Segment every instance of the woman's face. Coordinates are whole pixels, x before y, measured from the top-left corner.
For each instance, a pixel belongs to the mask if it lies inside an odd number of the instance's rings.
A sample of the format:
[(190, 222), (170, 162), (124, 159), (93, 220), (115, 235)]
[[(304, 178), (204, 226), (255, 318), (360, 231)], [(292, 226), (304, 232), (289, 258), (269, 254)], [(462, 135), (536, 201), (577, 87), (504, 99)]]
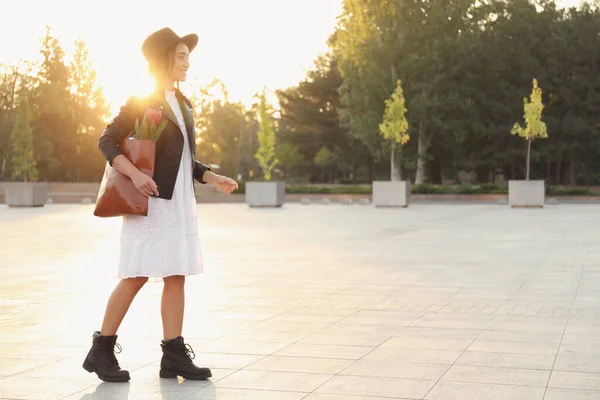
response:
[(187, 71), (190, 65), (189, 60), (189, 52), (188, 48), (185, 44), (181, 43), (177, 45), (174, 56), (173, 66), (171, 71), (170, 76), (174, 81), (186, 81), (187, 75)]

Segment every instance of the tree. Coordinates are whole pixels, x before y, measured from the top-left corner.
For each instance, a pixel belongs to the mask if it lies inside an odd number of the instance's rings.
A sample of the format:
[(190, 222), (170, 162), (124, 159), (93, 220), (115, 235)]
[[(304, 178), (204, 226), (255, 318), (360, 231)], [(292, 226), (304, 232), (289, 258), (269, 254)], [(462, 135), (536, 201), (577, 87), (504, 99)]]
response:
[(538, 83), (536, 79), (533, 79), (533, 88), (530, 97), (530, 101), (526, 98), (523, 99), (524, 107), (524, 113), (525, 127), (521, 127), (518, 123), (515, 123), (510, 133), (525, 138), (527, 142), (526, 180), (529, 180), (530, 176), (530, 162), (531, 144), (534, 139), (548, 137), (546, 124), (542, 120), (542, 114), (544, 107), (542, 100), (542, 90), (538, 87)]
[(69, 68), (70, 90), (72, 97), (72, 111), (75, 127), (75, 152), (72, 157), (77, 161), (74, 166), (76, 171), (75, 180), (79, 181), (83, 178), (89, 179), (95, 176), (100, 176), (104, 163), (100, 152), (94, 151), (91, 155), (88, 151), (96, 147), (97, 138), (104, 125), (104, 118), (108, 115), (108, 110), (101, 87), (97, 87), (96, 78), (96, 73), (88, 56), (88, 51), (83, 41), (80, 39), (75, 42), (76, 50)]
[(271, 171), (278, 162), (278, 161), (275, 155), (275, 132), (273, 128), (273, 122), (267, 108), (266, 94), (263, 92), (260, 98), (259, 116), (260, 128), (258, 132), (259, 148), (255, 156), (258, 161), (263, 171), (264, 179), (268, 181), (271, 179)]
[(381, 160), (388, 155), (378, 128), (385, 106), (384, 101), (394, 89), (398, 78), (397, 64), (402, 50), (403, 37), (406, 31), (407, 25), (401, 14), (403, 3), (396, 0), (344, 0), (342, 13), (336, 30), (329, 42), (335, 55), (343, 81), (340, 90), (340, 119), (342, 127), (346, 128), (351, 136), (359, 140), (368, 152), (365, 160), (369, 165), (369, 180), (372, 180), (373, 161)]
[(29, 97), (33, 84), (32, 72), (33, 66), (31, 62), (24, 60), (20, 60), (17, 65), (4, 66), (0, 65), (0, 178), (10, 175), (11, 145), (11, 141), (10, 137), (14, 128), (17, 105), (22, 97)]
[(37, 180), (37, 175), (36, 164), (33, 153), (33, 141), (31, 123), (31, 113), (28, 101), (24, 97), (20, 102), (17, 112), (15, 127), (11, 135), (12, 149), (13, 179), (21, 178), (25, 182)]
[(279, 161), (280, 165), (285, 168), (286, 177), (292, 172), (294, 168), (300, 165), (305, 161), (297, 146), (290, 143), (280, 143), (277, 147), (276, 153), (276, 157)]
[(313, 162), (322, 169), (322, 172), (327, 171), (333, 162), (333, 155), (331, 151), (326, 147), (324, 145), (315, 156)]
[(402, 176), (401, 169), (396, 168), (395, 155), (395, 148), (397, 144), (404, 145), (409, 141), (410, 137), (407, 133), (409, 127), (408, 122), (405, 116), (407, 109), (406, 109), (401, 80), (398, 80), (396, 88), (391, 97), (385, 101), (386, 106), (383, 118), (383, 122), (379, 125), (380, 132), (385, 139), (391, 141), (391, 181), (400, 180)]
[(200, 87), (191, 98), (194, 110), (196, 129), (196, 150), (198, 158), (206, 163), (217, 164), (222, 174), (245, 178), (249, 175), (250, 171), (258, 168), (254, 155), (257, 149), (255, 137), (256, 133), (256, 118), (254, 114), (246, 109), (241, 103), (230, 102), (225, 85), (216, 79), (209, 84)]
[(65, 53), (57, 39), (52, 36), (50, 28), (47, 27), (45, 36), (42, 40), (41, 49), (42, 60), (37, 77), (37, 84), (33, 92), (32, 101), (32, 124), (34, 135), (34, 151), (41, 179), (47, 180), (74, 180), (76, 174), (77, 158), (75, 157), (77, 144), (76, 123), (73, 113), (73, 97), (70, 92), (69, 68), (64, 61)]
[[(318, 151), (324, 146), (330, 149), (338, 149), (338, 155), (336, 167), (332, 172), (338, 178), (350, 180), (355, 170), (362, 169), (368, 164), (369, 154), (368, 150), (340, 124), (340, 98), (339, 89), (343, 81), (339, 71), (337, 62), (334, 54), (330, 52), (317, 58), (314, 63), (314, 67), (307, 72), (306, 78), (297, 85), (277, 91), (280, 115), (277, 133), (280, 144), (278, 148), (285, 143), (295, 146), (304, 160), (313, 160)], [(293, 174), (300, 179), (314, 181), (320, 179), (322, 170), (312, 162), (308, 162), (294, 167)], [(282, 164), (285, 162), (278, 156)]]

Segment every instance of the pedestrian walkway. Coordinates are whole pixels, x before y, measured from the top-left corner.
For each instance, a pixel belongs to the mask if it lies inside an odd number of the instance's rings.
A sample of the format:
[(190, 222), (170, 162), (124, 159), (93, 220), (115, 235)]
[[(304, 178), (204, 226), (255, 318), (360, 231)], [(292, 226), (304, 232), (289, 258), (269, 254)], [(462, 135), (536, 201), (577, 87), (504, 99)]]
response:
[(161, 333), (160, 308), (161, 282), (148, 283), (136, 298), (119, 333), (120, 364), (131, 371), (130, 384), (106, 384), (80, 368), (115, 282), (120, 220), (94, 218), (92, 205), (53, 205), (38, 209), (10, 209), (0, 204), (0, 399), (172, 400), (185, 399), (230, 400), (355, 400), (400, 399), (457, 400), (599, 400), (600, 392), (600, 208), (595, 205), (552, 205), (540, 210), (519, 210), (500, 205), (415, 204), (406, 209), (382, 209), (361, 205), (288, 204), (281, 209), (250, 209), (242, 204), (202, 204), (198, 206), (206, 273), (187, 279), (184, 336), (195, 352), (197, 364), (212, 368), (214, 377), (207, 381), (166, 380), (158, 378)]

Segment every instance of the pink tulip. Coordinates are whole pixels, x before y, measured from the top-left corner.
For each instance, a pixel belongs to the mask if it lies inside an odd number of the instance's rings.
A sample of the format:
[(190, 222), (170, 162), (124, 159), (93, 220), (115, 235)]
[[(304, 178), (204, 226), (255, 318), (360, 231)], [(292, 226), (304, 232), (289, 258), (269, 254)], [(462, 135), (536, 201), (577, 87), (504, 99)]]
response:
[(161, 122), (162, 118), (162, 114), (160, 111), (152, 109), (148, 109), (147, 113), (146, 113), (148, 124), (153, 124), (158, 126)]

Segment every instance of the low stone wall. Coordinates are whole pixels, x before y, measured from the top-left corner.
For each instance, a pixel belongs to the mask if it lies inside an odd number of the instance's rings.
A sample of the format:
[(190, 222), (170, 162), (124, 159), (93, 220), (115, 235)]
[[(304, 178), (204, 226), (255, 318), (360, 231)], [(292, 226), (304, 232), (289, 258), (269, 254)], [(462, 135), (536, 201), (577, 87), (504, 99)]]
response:
[[(49, 198), (56, 204), (64, 203), (71, 204), (76, 204), (88, 201), (95, 203), (100, 183), (72, 183), (50, 182), (49, 187)], [(504, 194), (411, 194), (410, 203), (446, 202), (451, 203), (473, 203), (508, 204), (508, 196)], [(341, 203), (347, 200), (357, 203), (363, 200), (371, 201), (372, 196), (368, 194), (286, 194), (286, 203), (299, 203), (305, 199), (310, 199), (311, 203), (319, 203), (324, 199), (328, 199), (332, 203)], [(244, 203), (246, 195), (237, 193), (228, 196), (209, 185), (196, 184), (197, 203)], [(546, 198), (546, 204), (583, 203), (600, 203), (600, 197), (588, 196), (557, 196)], [(0, 204), (4, 204), (4, 188), (7, 182), (0, 182)]]

